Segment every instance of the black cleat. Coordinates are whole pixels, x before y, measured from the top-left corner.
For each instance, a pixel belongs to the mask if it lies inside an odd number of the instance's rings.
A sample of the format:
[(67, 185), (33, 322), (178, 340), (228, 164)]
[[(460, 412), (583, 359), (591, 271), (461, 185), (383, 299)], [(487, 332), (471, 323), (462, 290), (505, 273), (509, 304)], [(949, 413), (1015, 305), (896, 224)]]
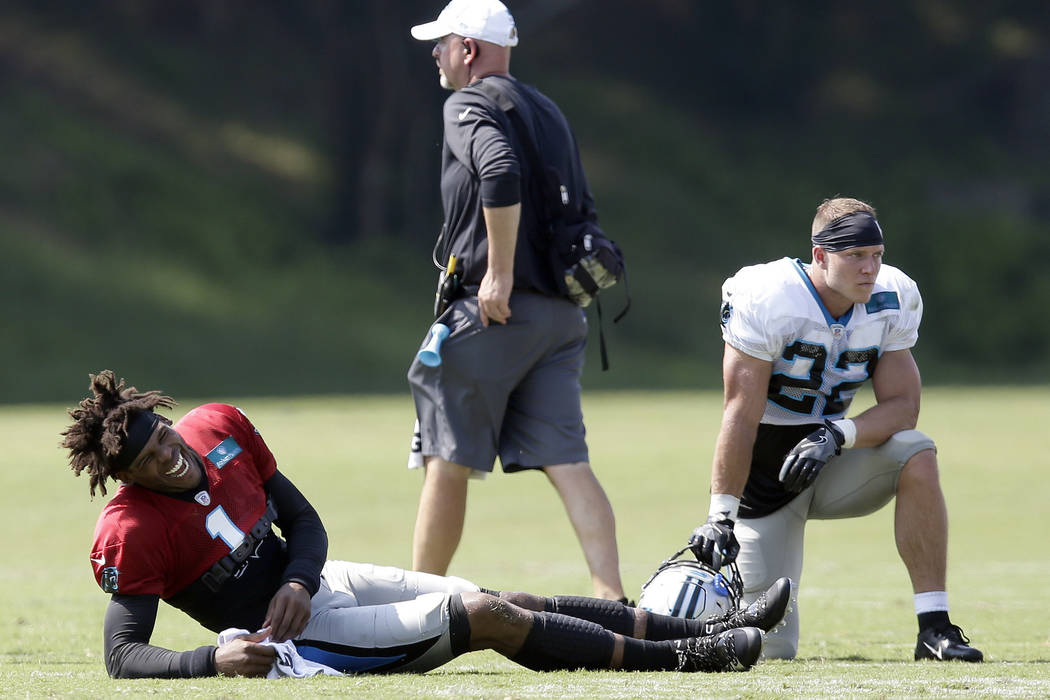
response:
[(745, 671), (755, 664), (760, 655), (762, 647), (762, 631), (754, 627), (746, 627), (731, 630), (712, 636), (687, 638), (673, 641), (678, 658), (678, 666), (676, 670), (682, 672), (708, 672)]
[(969, 640), (958, 626), (949, 623), (949, 625), (935, 628), (929, 628), (919, 632), (914, 656), (915, 660), (926, 660), (979, 662), (983, 661), (983, 655), (981, 651), (969, 645)]
[(781, 622), (788, 609), (791, 597), (791, 587), (789, 577), (780, 577), (760, 597), (744, 609), (731, 611), (721, 616), (707, 620), (704, 624), (702, 633), (712, 635), (731, 629), (746, 627), (757, 627), (764, 632), (768, 632)]

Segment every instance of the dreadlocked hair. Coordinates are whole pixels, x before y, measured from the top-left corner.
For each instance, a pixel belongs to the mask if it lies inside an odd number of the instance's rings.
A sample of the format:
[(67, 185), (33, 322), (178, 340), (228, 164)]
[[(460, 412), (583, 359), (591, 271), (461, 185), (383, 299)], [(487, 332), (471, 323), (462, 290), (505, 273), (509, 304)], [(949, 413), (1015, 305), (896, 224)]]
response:
[(141, 412), (151, 411), (157, 406), (172, 408), (177, 402), (157, 391), (138, 392), (135, 387), (126, 387), (124, 378), (117, 382), (114, 371), (104, 370), (96, 374), (90, 374), (90, 386), (93, 396), (82, 400), (77, 408), (67, 411), (75, 422), (61, 434), (65, 437), (59, 445), (69, 449), (69, 464), (77, 477), (85, 470), (90, 478), (90, 492), (93, 499), (97, 487), (103, 496), (107, 493), (106, 482), (109, 478), (115, 479), (113, 458), (120, 452), (126, 439), (129, 421)]

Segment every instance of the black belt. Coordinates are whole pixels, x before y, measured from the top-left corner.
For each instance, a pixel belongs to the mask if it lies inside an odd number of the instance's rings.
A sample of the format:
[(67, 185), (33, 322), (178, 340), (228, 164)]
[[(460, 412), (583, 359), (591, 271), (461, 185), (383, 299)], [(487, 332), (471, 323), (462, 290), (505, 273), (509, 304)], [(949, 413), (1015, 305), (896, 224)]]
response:
[(267, 499), (267, 511), (245, 536), (241, 544), (221, 559), (199, 578), (200, 582), (212, 592), (217, 592), (244, 563), (258, 544), (271, 533), (271, 526), (277, 516), (277, 511), (271, 500)]

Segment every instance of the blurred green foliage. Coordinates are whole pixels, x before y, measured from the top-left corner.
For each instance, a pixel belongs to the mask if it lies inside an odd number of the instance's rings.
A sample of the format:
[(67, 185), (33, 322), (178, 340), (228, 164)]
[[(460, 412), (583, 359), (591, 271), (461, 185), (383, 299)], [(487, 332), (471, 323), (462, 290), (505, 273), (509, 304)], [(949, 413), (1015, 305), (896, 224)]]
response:
[[(441, 99), (427, 45), (409, 39), (408, 26), (432, 18), (441, 2), (329, 3), (120, 2), (100, 4), (44, 0), (6, 3), (0, 18), (0, 255), (0, 402), (76, 399), (89, 372), (108, 367), (142, 384), (183, 395), (405, 392), (404, 372), (429, 323), (434, 277), (429, 251), (441, 219), (437, 187)], [(1050, 178), (1044, 160), (1050, 149), (1049, 20), (1041, 1), (973, 5), (899, 0), (878, 5), (728, 3), (522, 0), (510, 3), (523, 36), (512, 71), (556, 99), (574, 125), (604, 226), (628, 254), (633, 307), (621, 325), (607, 326), (613, 370), (602, 374), (591, 357), (584, 387), (716, 387), (720, 379), (717, 313), (720, 282), (742, 265), (788, 255), (807, 258), (811, 212), (824, 197), (847, 193), (876, 205), (887, 236), (887, 259), (918, 280), (927, 306), (917, 357), (928, 383), (1047, 381), (1050, 327), (1035, 310), (1050, 306)], [(617, 310), (622, 297), (614, 290), (605, 310)]]

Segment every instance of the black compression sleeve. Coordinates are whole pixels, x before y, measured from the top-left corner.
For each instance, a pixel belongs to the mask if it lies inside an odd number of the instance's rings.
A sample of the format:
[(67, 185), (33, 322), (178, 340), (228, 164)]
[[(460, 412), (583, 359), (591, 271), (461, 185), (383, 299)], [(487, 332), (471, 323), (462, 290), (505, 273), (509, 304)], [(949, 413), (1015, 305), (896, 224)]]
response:
[(111, 598), (104, 620), (104, 657), (109, 676), (116, 678), (179, 678), (217, 675), (214, 663), (215, 646), (203, 646), (191, 651), (179, 652), (149, 645), (156, 617), (159, 598), (155, 596), (135, 596), (114, 594)]
[(545, 612), (531, 612), (532, 626), (524, 642), (516, 653), (508, 658), (531, 670), (542, 671), (587, 669), (592, 670), (608, 670), (615, 644), (615, 634), (604, 629), (600, 625), (576, 618)]
[(515, 173), (510, 173), (487, 179), (482, 179), (480, 185), (481, 199), (483, 207), (504, 207), (513, 205), (521, 202), (521, 186), (520, 177)]
[(278, 514), (276, 522), (288, 544), (289, 563), (285, 569), (281, 582), (298, 581), (306, 587), (311, 596), (317, 593), (320, 585), (320, 573), (327, 556), (328, 541), (324, 527), (316, 511), (298, 489), (281, 472), (277, 471), (266, 483), (265, 488), (272, 499)]
[(552, 612), (590, 621), (599, 624), (609, 631), (630, 637), (634, 637), (635, 617), (634, 609), (628, 607), (617, 601), (574, 596), (556, 596), (546, 599), (546, 611)]

